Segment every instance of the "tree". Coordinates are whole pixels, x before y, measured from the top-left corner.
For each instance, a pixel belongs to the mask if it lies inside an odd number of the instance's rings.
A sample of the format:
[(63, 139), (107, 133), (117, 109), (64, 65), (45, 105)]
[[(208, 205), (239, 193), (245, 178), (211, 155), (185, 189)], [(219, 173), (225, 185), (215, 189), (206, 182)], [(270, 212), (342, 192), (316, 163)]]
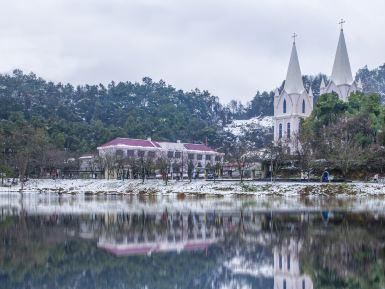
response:
[(241, 137), (235, 137), (227, 139), (222, 148), (225, 153), (227, 160), (231, 163), (235, 163), (235, 164), (240, 175), (240, 181), (243, 182), (244, 175), (244, 171), (247, 165), (251, 163), (255, 156), (252, 152), (254, 151), (254, 147), (251, 142), (246, 141)]
[(168, 156), (167, 151), (161, 151), (158, 155), (156, 163), (157, 169), (159, 169), (162, 176), (163, 181), (164, 180), (166, 185), (168, 184), (168, 180), (169, 176), (168, 176), (170, 171), (171, 165), (171, 161), (169, 157)]
[(100, 161), (101, 167), (105, 172), (107, 174), (107, 178), (108, 180), (115, 175), (117, 167), (117, 157), (115, 151), (111, 150), (109, 151), (107, 151), (101, 155), (100, 156)]
[[(351, 94), (347, 102), (343, 102), (334, 94), (327, 94), (321, 95), (310, 117), (303, 121), (300, 132), (299, 139), (302, 149), (298, 153), (298, 158), (303, 167), (307, 167), (312, 160), (324, 160), (331, 168), (341, 173), (343, 177), (347, 177), (353, 171), (363, 170), (367, 172), (368, 168), (369, 160), (373, 160), (374, 155), (381, 156), (380, 146), (384, 144), (384, 108), (381, 104), (379, 95), (375, 94), (364, 95), (363, 93), (358, 92)], [(371, 169), (378, 166), (370, 166)]]

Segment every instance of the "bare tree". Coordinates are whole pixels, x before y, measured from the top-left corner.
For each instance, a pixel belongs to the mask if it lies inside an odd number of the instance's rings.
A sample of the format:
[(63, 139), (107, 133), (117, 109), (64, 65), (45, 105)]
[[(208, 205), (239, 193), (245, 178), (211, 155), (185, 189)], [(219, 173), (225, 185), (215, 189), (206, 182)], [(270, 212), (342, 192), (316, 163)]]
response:
[(162, 178), (165, 182), (166, 186), (168, 183), (168, 176), (170, 169), (171, 165), (171, 161), (168, 155), (167, 151), (161, 151), (160, 153), (159, 151), (158, 157), (156, 163), (156, 167), (159, 169), (162, 176)]
[(106, 151), (101, 155), (100, 156), (100, 160), (101, 166), (105, 171), (106, 172), (108, 181), (111, 177), (113, 177), (116, 172), (117, 166), (117, 157), (115, 151), (111, 150), (107, 151)]

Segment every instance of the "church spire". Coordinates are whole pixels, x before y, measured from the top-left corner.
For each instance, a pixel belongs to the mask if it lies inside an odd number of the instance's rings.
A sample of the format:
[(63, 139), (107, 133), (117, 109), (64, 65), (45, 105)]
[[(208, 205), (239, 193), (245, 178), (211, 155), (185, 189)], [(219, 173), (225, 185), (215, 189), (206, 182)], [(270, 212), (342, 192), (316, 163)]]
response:
[(334, 62), (332, 71), (331, 80), (335, 85), (352, 84), (353, 80), (351, 69), (344, 36), (342, 25), (345, 21), (340, 21), (341, 27), (338, 44)]
[(293, 36), (294, 40), (293, 42), (290, 60), (284, 87), (284, 90), (289, 94), (295, 93), (300, 94), (304, 91), (304, 89), (301, 72), (296, 48), (295, 37), (297, 36), (294, 32)]

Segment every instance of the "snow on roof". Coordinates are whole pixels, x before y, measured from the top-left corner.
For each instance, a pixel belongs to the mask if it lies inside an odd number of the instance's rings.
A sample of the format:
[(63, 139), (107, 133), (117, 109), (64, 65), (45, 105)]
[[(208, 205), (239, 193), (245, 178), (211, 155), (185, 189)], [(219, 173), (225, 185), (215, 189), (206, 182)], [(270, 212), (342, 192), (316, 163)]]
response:
[(138, 147), (147, 147), (145, 148), (154, 147), (159, 147), (159, 144), (150, 140), (137, 139), (121, 138), (116, 138), (106, 143), (101, 145), (100, 148), (111, 146), (123, 145), (127, 146)]
[(99, 150), (104, 148), (118, 146), (126, 146), (140, 148), (157, 148), (166, 150), (183, 151), (187, 150), (192, 151), (211, 152), (215, 153), (216, 151), (204, 144), (183, 143), (177, 142), (176, 143), (172, 142), (158, 142), (150, 140), (137, 139), (121, 138), (116, 138), (98, 147)]
[(187, 143), (183, 146), (188, 150), (197, 151), (214, 152), (216, 152), (205, 144), (197, 144)]
[(184, 144), (179, 142), (176, 143), (172, 142), (158, 142), (158, 143), (160, 147), (161, 148), (169, 150), (181, 151), (184, 150)]
[(91, 153), (86, 153), (88, 154), (84, 154), (79, 157), (79, 159), (86, 159), (95, 157), (95, 154)]

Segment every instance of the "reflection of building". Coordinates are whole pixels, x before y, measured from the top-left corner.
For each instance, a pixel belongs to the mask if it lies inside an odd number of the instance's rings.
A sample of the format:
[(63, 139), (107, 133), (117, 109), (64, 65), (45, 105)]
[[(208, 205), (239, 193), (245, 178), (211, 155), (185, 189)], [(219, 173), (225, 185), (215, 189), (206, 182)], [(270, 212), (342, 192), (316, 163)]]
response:
[(300, 244), (293, 239), (290, 239), (290, 241), (287, 245), (283, 245), (279, 247), (275, 247), (273, 251), (274, 251), (274, 289), (313, 289), (313, 283), (310, 277), (305, 274), (301, 274), (300, 270), (299, 257)]
[(125, 233), (111, 234), (107, 232), (101, 235), (98, 240), (98, 247), (102, 248), (115, 255), (120, 256), (143, 254), (150, 254), (160, 252), (191, 250), (205, 250), (211, 245), (223, 239), (224, 234), (223, 227), (219, 226), (215, 226), (215, 220), (214, 223), (207, 220), (205, 215), (190, 214), (186, 215), (177, 214), (175, 215), (165, 213), (154, 218), (147, 230), (130, 230)]
[(144, 234), (144, 235), (137, 234), (125, 236), (125, 237), (119, 240), (104, 235), (99, 238), (98, 247), (102, 248), (111, 253), (118, 256), (123, 256), (141, 254), (150, 254), (160, 252), (176, 251), (178, 252), (186, 250), (206, 250), (211, 245), (222, 239), (223, 231), (216, 231), (212, 229), (210, 233), (203, 229), (196, 229), (192, 235), (185, 235), (180, 232), (173, 232), (168, 234), (167, 237), (155, 234), (151, 235)]

